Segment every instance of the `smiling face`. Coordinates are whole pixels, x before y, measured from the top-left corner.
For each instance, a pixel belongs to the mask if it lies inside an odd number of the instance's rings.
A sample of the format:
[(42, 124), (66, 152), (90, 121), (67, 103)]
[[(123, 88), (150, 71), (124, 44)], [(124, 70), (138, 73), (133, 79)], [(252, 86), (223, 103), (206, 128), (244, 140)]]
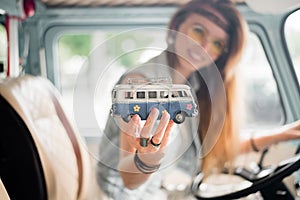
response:
[[(179, 34), (177, 34), (174, 46), (176, 53), (178, 56), (177, 70), (183, 71), (184, 69), (184, 74), (189, 74), (196, 70), (200, 68), (208, 65), (212, 62), (216, 60), (226, 49), (228, 37), (227, 33), (219, 26), (204, 16), (194, 13), (189, 15), (185, 21), (180, 25), (178, 30)], [(217, 13), (213, 13), (224, 22), (226, 22), (222, 16), (218, 16)]]

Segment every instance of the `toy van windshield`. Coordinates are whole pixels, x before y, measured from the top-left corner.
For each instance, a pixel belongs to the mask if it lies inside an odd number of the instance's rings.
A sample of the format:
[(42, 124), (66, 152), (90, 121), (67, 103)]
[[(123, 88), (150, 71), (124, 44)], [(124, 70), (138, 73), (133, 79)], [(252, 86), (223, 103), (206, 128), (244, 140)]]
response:
[(112, 94), (112, 105), (111, 112), (112, 116), (117, 117), (115, 116), (121, 117), (124, 121), (128, 122), (134, 114), (138, 114), (142, 120), (146, 120), (152, 108), (156, 107), (159, 111), (158, 119), (160, 119), (163, 113), (167, 111), (170, 115), (170, 117), (175, 123), (179, 124), (184, 122), (186, 117), (194, 117), (198, 115), (197, 106), (195, 102), (192, 94), (191, 89), (188, 85), (182, 84), (174, 84), (167, 78), (144, 79), (136, 78), (132, 79), (128, 79), (127, 83), (123, 84), (117, 84), (114, 88)]

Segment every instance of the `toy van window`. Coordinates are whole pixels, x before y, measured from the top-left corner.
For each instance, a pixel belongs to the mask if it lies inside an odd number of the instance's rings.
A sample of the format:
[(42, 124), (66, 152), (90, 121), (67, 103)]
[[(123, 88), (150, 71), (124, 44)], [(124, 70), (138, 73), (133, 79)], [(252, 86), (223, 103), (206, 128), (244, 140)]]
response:
[(174, 97), (178, 97), (178, 92), (176, 91), (172, 91), (171, 96)]
[(114, 89), (112, 96), (114, 98), (116, 98), (116, 91)]
[(168, 91), (160, 91), (160, 98), (168, 98)]
[(137, 92), (137, 99), (145, 99), (145, 92)]
[(130, 91), (128, 92), (129, 91), (125, 92), (125, 99), (133, 99), (134, 94), (132, 94), (134, 93)]
[(288, 48), (293, 64), (295, 73), (298, 79), (299, 84), (300, 86), (300, 40), (299, 36), (300, 34), (300, 30), (298, 22), (300, 17), (300, 10), (298, 10), (294, 12), (287, 18), (285, 25), (285, 30), (284, 28), (286, 40)]
[(183, 97), (187, 97), (188, 95), (186, 91), (182, 91), (183, 95)]
[(178, 92), (179, 96), (180, 97), (185, 97), (184, 91), (180, 91)]
[(183, 92), (181, 91), (172, 91), (172, 97), (176, 98), (177, 97), (183, 97)]
[(157, 98), (157, 92), (155, 91), (149, 91), (148, 94), (149, 98)]

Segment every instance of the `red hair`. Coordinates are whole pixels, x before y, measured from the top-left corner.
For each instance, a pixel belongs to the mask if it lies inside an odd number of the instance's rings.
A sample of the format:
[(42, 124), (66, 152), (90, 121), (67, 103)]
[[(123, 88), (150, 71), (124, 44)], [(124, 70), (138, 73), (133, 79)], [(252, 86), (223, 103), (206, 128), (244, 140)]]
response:
[[(176, 39), (174, 32), (178, 31), (180, 25), (192, 14), (198, 14), (206, 17), (226, 31), (229, 37), (229, 40), (227, 44), (227, 51), (220, 55), (214, 63), (217, 67), (223, 79), (226, 95), (226, 113), (222, 130), (213, 148), (211, 149), (207, 147), (203, 143), (204, 155), (202, 166), (202, 172), (207, 173), (214, 169), (222, 170), (227, 164), (230, 166), (239, 149), (239, 119), (240, 119), (238, 107), (239, 104), (237, 92), (237, 65), (241, 57), (246, 41), (248, 31), (245, 21), (235, 6), (234, 3), (228, 0), (193, 0), (184, 5), (175, 13), (170, 22), (169, 25), (168, 41)], [(208, 91), (207, 87), (202, 87), (196, 92), (200, 111), (199, 135), (202, 142), (203, 141), (210, 124), (212, 115), (210, 95)], [(174, 67), (178, 61), (175, 53), (171, 53), (172, 51), (168, 51), (168, 61), (170, 66)], [(203, 79), (199, 76), (197, 76), (199, 82), (203, 82)], [(171, 42), (169, 45), (169, 50), (173, 48)], [(205, 152), (206, 149), (210, 149), (209, 152)], [(223, 19), (217, 16), (221, 15)], [(214, 133), (218, 135), (220, 133)]]

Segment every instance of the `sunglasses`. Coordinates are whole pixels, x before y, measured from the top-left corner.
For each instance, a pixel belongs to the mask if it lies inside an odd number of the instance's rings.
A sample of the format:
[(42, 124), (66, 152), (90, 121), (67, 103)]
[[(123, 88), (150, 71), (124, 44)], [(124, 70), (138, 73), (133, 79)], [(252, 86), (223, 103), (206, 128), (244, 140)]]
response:
[(192, 25), (187, 31), (187, 35), (195, 41), (201, 45), (208, 44), (209, 44), (209, 52), (219, 56), (220, 55), (225, 52), (226, 52), (226, 41), (224, 40), (217, 40), (219, 39), (213, 40), (209, 39), (209, 34), (207, 30), (204, 26), (200, 25)]

